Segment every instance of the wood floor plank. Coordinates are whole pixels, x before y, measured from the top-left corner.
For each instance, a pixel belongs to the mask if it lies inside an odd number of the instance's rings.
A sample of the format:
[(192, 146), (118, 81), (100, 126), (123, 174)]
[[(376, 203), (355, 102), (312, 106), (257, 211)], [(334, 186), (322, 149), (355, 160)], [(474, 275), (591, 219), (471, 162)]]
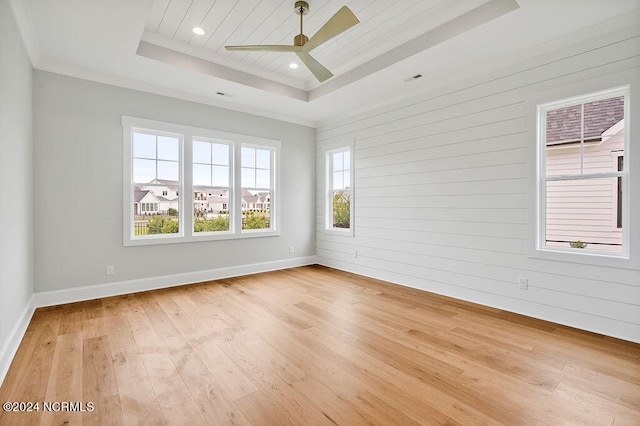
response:
[(154, 391), (155, 396), (165, 422), (168, 425), (205, 425), (207, 422), (175, 366), (169, 355), (165, 353), (146, 353), (140, 355)]
[(91, 402), (95, 409), (90, 412), (83, 412), (83, 424), (110, 425), (123, 425), (123, 419), (118, 388), (108, 336), (98, 336), (100, 337), (85, 338), (83, 344), (83, 357), (82, 364), (83, 402)]
[(139, 424), (149, 424), (160, 425), (164, 424), (164, 419), (144, 364), (136, 346), (134, 345), (115, 348), (113, 354), (113, 363), (118, 386), (118, 390), (122, 409), (124, 424), (130, 425)]
[(0, 425), (40, 424), (295, 425), (305, 424), (376, 425), (573, 424), (640, 425), (640, 344), (624, 341), (372, 279), (320, 266), (308, 266), (38, 309), (36, 310), (0, 390), (0, 401), (93, 402), (95, 411), (78, 413), (67, 410), (23, 413), (0, 412)]

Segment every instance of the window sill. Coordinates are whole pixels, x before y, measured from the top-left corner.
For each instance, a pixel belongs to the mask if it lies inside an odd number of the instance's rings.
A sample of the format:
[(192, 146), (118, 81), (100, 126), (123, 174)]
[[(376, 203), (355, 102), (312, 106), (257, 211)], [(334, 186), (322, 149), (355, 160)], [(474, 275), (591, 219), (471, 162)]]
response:
[(146, 238), (125, 238), (124, 247), (131, 246), (160, 245), (164, 244), (187, 243), (210, 241), (219, 241), (243, 239), (253, 238), (272, 237), (281, 235), (279, 231), (265, 230), (253, 230), (251, 231), (244, 231), (241, 233), (231, 233), (227, 232), (215, 233), (205, 233), (186, 236), (166, 236)]
[(325, 234), (341, 236), (348, 237), (353, 237), (354, 235), (353, 228), (346, 229), (336, 228), (326, 228), (323, 230)]
[(554, 248), (536, 248), (529, 251), (528, 257), (536, 259), (563, 262), (583, 264), (606, 267), (639, 270), (640, 266), (637, 261), (632, 260), (628, 255), (622, 254), (606, 254), (602, 252), (590, 251), (586, 249)]

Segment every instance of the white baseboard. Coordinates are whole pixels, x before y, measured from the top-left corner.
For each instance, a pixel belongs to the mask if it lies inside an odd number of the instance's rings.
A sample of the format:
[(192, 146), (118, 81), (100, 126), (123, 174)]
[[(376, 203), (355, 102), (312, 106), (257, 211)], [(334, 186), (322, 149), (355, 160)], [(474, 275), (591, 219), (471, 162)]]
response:
[(6, 342), (0, 350), (0, 387), (3, 382), (19, 346), (25, 334), (32, 317), (35, 310), (35, 301), (33, 295), (26, 305), (16, 323), (8, 335)]
[(153, 277), (95, 285), (44, 292), (34, 293), (34, 304), (36, 308), (120, 295), (195, 283), (238, 276), (308, 265), (316, 263), (316, 256), (309, 256), (289, 259), (214, 269)]

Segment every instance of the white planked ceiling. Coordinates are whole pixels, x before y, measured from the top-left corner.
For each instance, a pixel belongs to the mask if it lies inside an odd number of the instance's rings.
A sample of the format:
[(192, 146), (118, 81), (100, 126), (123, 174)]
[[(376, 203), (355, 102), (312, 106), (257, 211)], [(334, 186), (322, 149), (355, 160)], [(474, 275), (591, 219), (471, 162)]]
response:
[[(293, 71), (287, 65), (298, 57), (289, 53), (242, 53), (225, 51), (224, 44), (291, 44), (299, 29), (299, 17), (293, 13), (293, 0), (9, 0), (34, 69), (42, 70), (313, 126), (325, 122), (423, 93), (434, 93), (506, 69), (518, 63), (535, 64), (550, 52), (619, 31), (635, 34), (640, 26), (640, 0), (309, 0), (310, 10), (304, 21), (304, 33), (310, 37), (345, 3), (362, 22), (310, 52), (336, 75), (320, 85), (303, 66)], [(191, 30), (197, 24), (206, 30), (204, 38), (194, 35)], [(412, 80), (414, 74), (422, 74), (424, 78)]]
[[(293, 80), (303, 83), (297, 86), (308, 90), (319, 84), (303, 65), (294, 70), (288, 66), (293, 62), (300, 63), (293, 53), (257, 52), (228, 52), (224, 45), (263, 44), (293, 44), (293, 39), (299, 32), (299, 16), (294, 13), (294, 0), (154, 0), (143, 39), (187, 53), (194, 52), (193, 48), (203, 49), (208, 59), (247, 71), (253, 74), (269, 78), (277, 74), (287, 78), (279, 81), (289, 82)], [(360, 65), (490, 0), (336, 0), (320, 1), (309, 0), (309, 13), (304, 17), (303, 32), (310, 37), (345, 4), (361, 19), (359, 24), (313, 50), (312, 55), (335, 74), (339, 75)], [(205, 34), (199, 37), (191, 31), (195, 26), (205, 30)]]

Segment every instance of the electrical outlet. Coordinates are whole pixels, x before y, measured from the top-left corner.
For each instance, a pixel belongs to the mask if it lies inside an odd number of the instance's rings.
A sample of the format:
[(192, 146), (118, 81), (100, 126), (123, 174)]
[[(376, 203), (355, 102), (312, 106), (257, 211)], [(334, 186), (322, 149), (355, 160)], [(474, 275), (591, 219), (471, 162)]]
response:
[(528, 288), (528, 279), (526, 278), (519, 278), (518, 282), (519, 284), (519, 288), (522, 290), (527, 290)]
[(113, 265), (107, 265), (106, 268), (106, 274), (109, 275), (115, 275), (115, 266)]
[(290, 254), (291, 253), (294, 253), (294, 246), (289, 246), (288, 250)]

